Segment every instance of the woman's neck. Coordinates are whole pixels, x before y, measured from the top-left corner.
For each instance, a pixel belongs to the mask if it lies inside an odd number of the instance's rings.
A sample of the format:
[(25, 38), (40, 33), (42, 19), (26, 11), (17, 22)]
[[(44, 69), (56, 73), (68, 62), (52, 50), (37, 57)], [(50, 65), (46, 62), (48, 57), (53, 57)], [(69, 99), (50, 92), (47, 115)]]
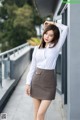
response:
[(45, 47), (49, 47), (50, 46), (51, 47), (55, 44), (53, 43), (47, 43), (46, 42)]
[(48, 43), (46, 43), (45, 46), (46, 47), (50, 44)]

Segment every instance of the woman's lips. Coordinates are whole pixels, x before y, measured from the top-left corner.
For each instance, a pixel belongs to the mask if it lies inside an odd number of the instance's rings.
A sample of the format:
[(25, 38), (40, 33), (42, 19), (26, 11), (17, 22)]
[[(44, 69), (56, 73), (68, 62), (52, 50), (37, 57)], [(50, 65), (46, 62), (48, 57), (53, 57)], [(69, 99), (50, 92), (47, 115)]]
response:
[(47, 41), (48, 41), (48, 39), (44, 39)]

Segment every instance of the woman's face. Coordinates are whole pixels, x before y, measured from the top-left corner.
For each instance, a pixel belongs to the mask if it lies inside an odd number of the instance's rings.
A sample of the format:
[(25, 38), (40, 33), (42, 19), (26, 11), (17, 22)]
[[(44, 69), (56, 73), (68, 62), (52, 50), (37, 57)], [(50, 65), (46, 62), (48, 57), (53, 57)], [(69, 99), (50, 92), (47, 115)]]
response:
[(53, 30), (50, 30), (46, 32), (43, 37), (45, 42), (48, 43), (49, 43), (53, 40), (54, 36), (54, 34)]

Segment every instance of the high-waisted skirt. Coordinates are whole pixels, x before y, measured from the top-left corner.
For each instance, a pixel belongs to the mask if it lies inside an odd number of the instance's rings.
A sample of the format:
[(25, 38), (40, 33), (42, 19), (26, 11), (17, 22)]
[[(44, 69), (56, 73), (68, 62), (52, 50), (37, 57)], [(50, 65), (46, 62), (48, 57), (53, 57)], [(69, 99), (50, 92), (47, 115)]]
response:
[(51, 70), (44, 69), (38, 68), (37, 67), (34, 73), (32, 78), (31, 85), (30, 96), (37, 99), (44, 100), (54, 100), (55, 99), (56, 91), (56, 84), (57, 86), (56, 78), (56, 74), (55, 69)]

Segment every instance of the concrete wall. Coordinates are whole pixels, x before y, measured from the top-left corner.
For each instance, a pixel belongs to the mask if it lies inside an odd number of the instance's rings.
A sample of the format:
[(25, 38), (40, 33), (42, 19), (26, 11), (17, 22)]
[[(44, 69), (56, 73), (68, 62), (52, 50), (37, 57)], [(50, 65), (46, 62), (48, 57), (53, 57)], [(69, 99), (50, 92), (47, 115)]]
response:
[(68, 40), (67, 44), (68, 43), (67, 47), (68, 57), (67, 59), (68, 63), (67, 62), (68, 68), (67, 70), (68, 74), (68, 120), (80, 120), (80, 4), (68, 4), (68, 19), (69, 31)]
[(24, 49), (24, 53), (21, 53), (23, 54), (18, 57), (17, 54), (15, 58), (14, 59), (14, 55), (10, 56), (12, 57), (10, 61), (10, 78), (12, 79), (19, 80), (22, 75), (26, 69), (30, 62), (30, 48), (29, 48), (25, 50)]

